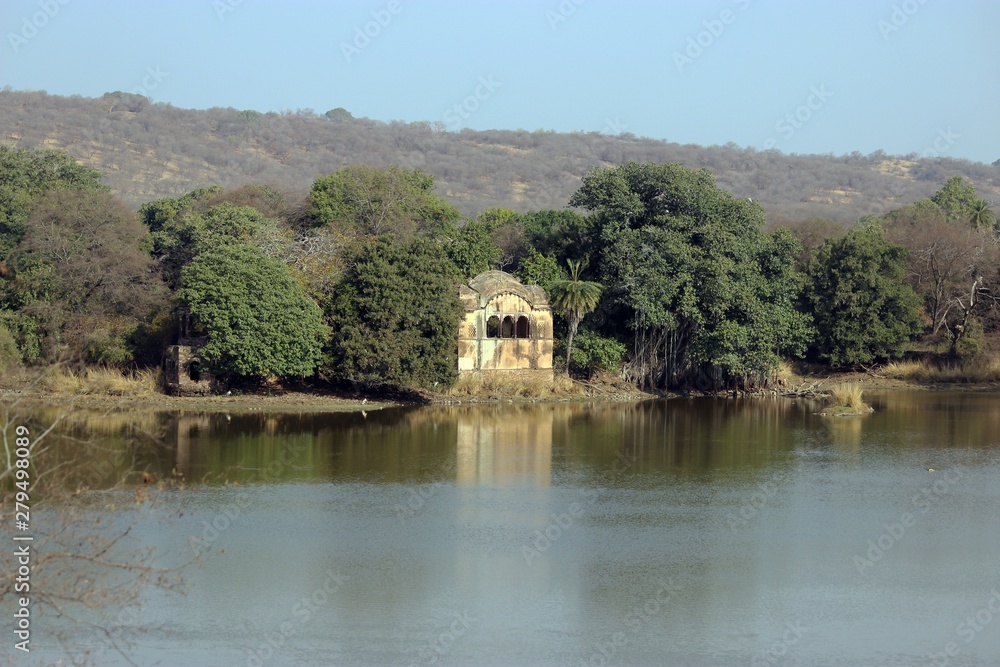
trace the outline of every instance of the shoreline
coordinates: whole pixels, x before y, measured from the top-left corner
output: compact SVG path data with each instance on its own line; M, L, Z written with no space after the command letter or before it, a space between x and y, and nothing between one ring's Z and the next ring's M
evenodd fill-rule
M0 402L9 409L16 406L33 407L63 404L72 409L109 411L177 411L222 412L278 411L297 412L357 412L426 405L460 406L479 405L611 402L637 402L659 399L701 397L742 398L808 397L834 384L857 383L863 391L952 391L975 392L1000 391L999 383L940 383L926 384L874 376L863 373L833 373L823 376L796 377L773 389L756 392L667 392L653 394L612 385L606 388L588 383L586 393L572 393L531 398L499 395L456 396L426 392L411 392L411 400L378 398L375 394L356 393L352 395L319 392L289 391L268 394L256 393L242 393L238 395L181 397L164 394L148 394L137 396L102 394L60 394L34 389L5 389L0 392ZM811 393L796 394L796 390L809 387Z

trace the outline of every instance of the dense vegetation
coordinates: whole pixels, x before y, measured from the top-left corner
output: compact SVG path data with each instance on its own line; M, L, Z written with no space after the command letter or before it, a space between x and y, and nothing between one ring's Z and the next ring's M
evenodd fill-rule
M645 388L752 388L767 384L783 358L807 359L841 367L867 366L901 356L918 336L951 356L981 351L997 326L992 288L998 277L997 218L991 206L961 176L944 180L937 194L878 216L866 216L849 230L828 220L811 218L768 228L761 203L727 192L709 170L649 162L591 169L562 209L526 212L490 207L467 219L438 192L433 176L416 169L351 164L314 179L309 192L295 198L267 185L212 186L144 203L135 213L101 185L100 174L60 153L0 148L0 236L6 248L0 270L0 354L3 365L64 363L125 368L156 364L163 347L176 337L176 309L184 303L207 342L200 355L212 371L228 379L302 378L443 388L456 380L458 284L486 269L501 268L551 292L565 369L581 375L607 370Z
M868 155L789 155L728 145L703 147L637 137L628 134L564 133L536 130L446 132L438 123L379 122L353 116L342 108L319 114L308 109L273 113L219 107L198 112L152 102L143 96L118 92L95 99L57 96L39 92L0 91L0 142L24 148L63 150L86 165L102 171L111 190L132 208L161 197L178 197L198 188L219 185L231 190L251 180L303 195L317 176L353 164L419 169L433 177L439 192L464 215L472 217L493 206L521 212L563 208L590 169L634 162L679 163L694 169L710 168L720 186L740 198L761 202L771 224L821 217L847 225L866 215L879 215L933 194L947 178L960 174L988 200L1000 201L1000 167L943 157L891 156L878 151Z

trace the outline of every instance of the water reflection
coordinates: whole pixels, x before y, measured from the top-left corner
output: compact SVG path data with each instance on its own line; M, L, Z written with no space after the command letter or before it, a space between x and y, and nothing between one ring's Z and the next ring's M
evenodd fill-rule
M877 412L861 418L824 418L811 402L784 400L682 400L619 404L561 404L387 409L361 414L233 413L148 413L133 420L82 415L63 424L64 435L98 444L95 461L167 475L182 472L189 487L167 499L183 511L181 520L147 527L130 535L139 544L182 544L215 526L212 546L222 552L195 573L188 597L178 601L151 600L144 623L168 627L137 664L242 664L264 635L291 619L296 633L270 664L409 664L434 658L456 664L589 664L613 643L609 664L729 665L765 659L790 622L810 628L788 661L816 665L909 664L944 645L967 610L977 611L985 584L1000 585L994 557L1000 543L999 399L994 395L908 393L872 395ZM967 471L942 493L870 571L860 575L852 559L906 512L915 512L912 498L935 481L926 468ZM301 621L295 605L322 585L331 570L347 577L335 595ZM985 633L963 653L969 664L992 664L1000 649ZM469 622L442 653L426 653L458 617Z

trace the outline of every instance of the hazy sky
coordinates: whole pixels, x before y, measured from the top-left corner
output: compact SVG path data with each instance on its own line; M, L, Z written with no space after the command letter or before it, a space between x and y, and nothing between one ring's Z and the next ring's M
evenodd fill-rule
M266 0L4 0L0 6L0 86L92 97L114 90L140 92L157 101L188 108L229 107L262 111L311 108L320 113L338 107L378 120L435 121L453 128L619 132L700 145L733 143L800 153L888 152L939 155L991 162L1000 158L1000 2L984 0L860 0L794 2L770 0L665 1L553 0L492 2L423 0L309 2Z

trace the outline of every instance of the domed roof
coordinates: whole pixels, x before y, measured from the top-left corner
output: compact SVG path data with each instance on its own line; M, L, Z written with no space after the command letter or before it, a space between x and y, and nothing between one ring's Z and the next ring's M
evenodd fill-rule
M544 290L538 285L524 285L514 275L498 270L491 270L480 274L469 280L467 285L460 286L460 296L468 312L483 307L491 300L502 294L514 294L524 299L533 310L542 308L547 309L549 305L548 297Z

